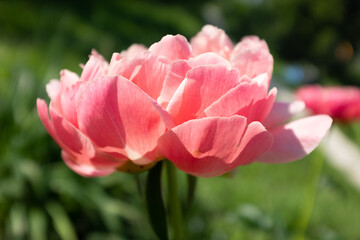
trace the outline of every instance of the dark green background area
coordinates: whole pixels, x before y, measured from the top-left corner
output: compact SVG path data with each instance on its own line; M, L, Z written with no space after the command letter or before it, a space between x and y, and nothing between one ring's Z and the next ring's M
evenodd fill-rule
M60 149L47 133L38 118L35 105L37 97L47 99L45 85L50 79L58 78L61 69L67 69L80 73L79 63L86 63L91 49L95 49L109 60L113 52L119 52L136 42L149 46L167 34L182 34L190 40L206 23L214 24L224 29L235 43L246 35L257 35L266 40L274 57L274 85L281 84L294 89L306 83L360 85L360 2L356 0L292 0L288 0L148 1L131 0L121 1L34 1L0 0L0 239L30 239L34 240L51 239L156 239L149 226L145 209L144 196L138 194L134 176L122 173L117 173L105 178L84 178L69 170L61 160ZM347 182L347 178L327 163L321 151L317 150L302 161L281 165L255 164L239 168L235 176L199 180L195 202L186 216L189 239L359 239L360 231L355 224L360 222L360 192ZM360 147L360 127L358 122L347 126L341 126L345 133ZM146 173L139 176L141 181L145 181ZM181 189L185 195L185 184Z

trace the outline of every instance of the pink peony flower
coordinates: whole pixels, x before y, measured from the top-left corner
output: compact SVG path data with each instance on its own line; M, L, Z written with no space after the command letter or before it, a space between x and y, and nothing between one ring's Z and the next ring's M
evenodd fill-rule
M99 54L93 52L80 77L66 70L62 71L60 81L54 79L46 86L51 101L49 106L50 120L48 116L48 108L43 100L38 99L37 103L39 115L48 132L62 148L62 156L67 165L79 174L86 176L98 176L107 175L116 170L127 171L136 171L150 167L159 160L166 158L174 163L181 170L196 176L209 177L221 175L236 167L254 162L279 163L297 160L311 152L325 135L331 124L331 118L325 115L314 116L286 123L295 113L302 110L304 106L301 102L287 103L274 103L277 92L276 87L268 91L272 70L273 59L265 42L256 37L246 37L234 47L224 31L208 25L191 40L191 44L181 35L172 36L168 35L148 49L140 45L133 45L126 51L113 54L109 64Z
M305 102L306 107L310 109L314 114L327 114L336 120L343 122L347 122L360 119L360 88L351 86L337 87L324 87L317 85L313 85L311 86L307 86L300 88L297 92L297 97Z

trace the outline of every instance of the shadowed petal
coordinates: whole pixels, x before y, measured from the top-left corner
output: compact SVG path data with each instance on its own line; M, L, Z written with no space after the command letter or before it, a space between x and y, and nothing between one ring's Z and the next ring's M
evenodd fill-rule
M310 153L319 143L328 131L331 126L332 120L328 115L318 115L297 120L271 130L274 138L274 142L270 149L263 155L256 160L256 161L268 163L283 163L298 160Z
M240 153L238 157L231 163L231 170L235 167L252 163L254 160L266 152L272 146L273 142L273 137L271 133L267 131L263 125L259 122L251 122L248 126L239 146L238 149Z
M296 101L291 103L279 102L275 102L269 114L265 120L263 124L268 129L270 129L279 125L287 121L292 117L298 113L300 113L305 108L305 104L301 101Z

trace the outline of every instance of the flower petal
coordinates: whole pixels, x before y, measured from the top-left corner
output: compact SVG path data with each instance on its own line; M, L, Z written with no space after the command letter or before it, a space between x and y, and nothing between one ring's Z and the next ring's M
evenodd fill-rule
M185 78L188 71L199 66L214 65L220 64L230 68L231 66L230 62L216 54L211 52L200 54L200 55L194 58L187 60L179 60L172 63L170 70L167 74L164 83L160 96L157 101L158 101L160 105L166 108L169 102L180 85Z
M89 165L93 165L97 167L111 167L118 166L122 164L123 160L127 160L126 156L122 155L117 155L117 159L109 157L107 157L105 153L100 153L94 146L90 139L81 132L66 120L62 117L58 115L54 109L50 105L50 115L54 134L56 137L55 139L61 148L66 151L77 159L79 164Z
M231 163L230 170L238 166L249 164L253 162L256 159L263 154L268 150L269 150L273 143L273 137L271 133L267 131L263 125L259 122L251 122L248 126L239 146L238 149L240 153L238 157Z
M237 69L228 69L224 66L220 65L209 65L207 66L200 66L189 71L186 78L179 87L168 105L167 110L174 119L175 123L179 124L188 120L197 118L201 116L206 108L232 88L239 84L239 77Z
M218 117L210 118L204 118L195 120L191 120L180 125L165 133L159 140L159 152L164 156L175 164L181 170L197 176L209 177L223 174L228 171L231 163L239 154L238 147L245 131L247 123L246 118L238 116L234 116L229 118L222 118Z
M233 45L230 39L223 30L211 25L205 25L199 33L191 39L191 44L194 56L200 55L200 54L208 52L213 52L227 59L229 59L231 52L233 48Z
M93 50L91 55L90 56L88 61L85 65L82 72L80 79L83 81L88 81L93 80L105 74L108 67L108 64L100 54Z
M90 169L102 168L105 169L112 169L122 165L124 161L107 156L97 151L87 137L80 132L72 125L56 113L56 112L50 105L50 110L51 122L49 119L47 108L45 101L38 99L37 101L37 105L39 116L48 132L68 156L71 155L72 165L76 165L78 170L83 168ZM79 174L84 175L72 167L71 168ZM65 157L64 161L70 161L69 157ZM122 158L127 159L124 155ZM69 162L67 162L68 166Z
M39 117L48 133L55 139L56 137L53 130L52 125L52 124L49 119L49 117L48 110L46 102L42 99L40 99L38 98L36 102L37 106L37 110Z
M172 63L169 71L166 76L161 93L157 101L162 107L166 108L169 102L180 85L185 78L185 77L187 73L191 68L187 61L183 60L179 60Z
M156 156L144 156L148 153L154 151L157 145L157 138L164 133L166 127L157 108L153 104L148 96L140 89L135 85L123 77L115 77L105 77L97 81L91 82L82 92L77 105L79 129L92 139L93 142L104 151L110 154L117 153L124 155L138 164L146 164L155 160Z
M256 161L268 163L283 163L298 160L310 153L319 143L326 134L331 126L332 120L328 115L318 115L297 120L271 130L274 138L274 142L270 149L263 155L259 157Z
M46 91L48 95L51 100L57 100L58 97L61 91L61 84L59 80L53 79L49 81L50 82L46 84Z
M262 81L254 79L251 83L244 82L233 88L204 110L206 116L231 116L236 114L247 117L249 122L256 120L262 120L262 115L265 114L264 109L267 105L267 89L262 83L263 81L267 81L267 77L266 73L261 75L256 78L261 78L264 80Z
M295 101L291 103L279 102L275 102L269 114L266 118L263 124L268 129L274 128L275 127L289 120L290 118L299 113L305 108L305 104L301 101Z
M253 38L246 38L237 44L233 51L231 55L230 61L235 68L239 69L241 75L248 75L251 79L258 75L264 73L268 73L268 81L267 86L269 86L272 75L273 67L273 58L269 51L267 46L265 42L260 40L257 37Z
M215 53L211 52L207 52L199 55L194 58L189 59L188 61L190 65L194 68L200 66L212 65L219 64L225 65L226 67L231 68L231 66L230 62L226 59L220 56Z
M63 90L61 95L60 98L62 110L62 114L64 118L76 127L78 127L77 117L76 108L76 104L78 96L78 91L79 93L80 88L84 86L84 81L80 81L78 82L72 86Z
M91 177L106 176L116 171L116 167L110 168L98 168L94 167L96 166L79 163L78 159L67 152L62 150L61 155L64 161L68 167L78 174L83 176L86 177Z
M174 35L165 35L159 42L155 43L151 46L150 45L149 51L158 56L162 56L167 58L168 60L173 61L181 59L189 59L191 56L191 47L187 40L184 36L180 35L172 36Z
M138 54L142 52L147 50L147 49L144 45L140 44L132 44L128 49L121 52L120 55L123 57L128 58L132 58L136 56Z
M80 80L79 76L75 73L68 70L62 70L60 73L60 80L62 89L69 88L75 84Z
M336 120L343 122L348 122L352 120L356 120L360 118L360 89L356 87L352 86L346 86L340 87L338 86L322 87L319 85L309 85L299 89L296 94L298 98L305 102L306 107L311 110L315 114L327 114L332 117Z
M120 67L116 68L118 72L113 72L112 76L113 75L120 75L128 79L140 88L150 96L154 99L157 99L160 95L166 75L170 68L171 64L166 58L157 56L149 52L144 52L137 55L131 59L121 59L119 63Z

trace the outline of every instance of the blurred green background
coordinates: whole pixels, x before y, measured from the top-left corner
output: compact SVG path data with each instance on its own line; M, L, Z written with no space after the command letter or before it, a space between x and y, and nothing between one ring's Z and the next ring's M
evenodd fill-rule
M138 193L134 176L122 173L117 173L105 178L84 178L69 170L61 160L60 149L47 133L37 116L35 102L37 97L48 99L45 90L45 84L51 79L59 77L60 70L65 68L80 73L79 63L86 63L90 50L94 48L109 60L113 52L122 50L134 43L141 43L148 46L167 34L181 34L190 39L208 22L224 29L235 43L243 36L255 34L266 40L275 59L273 83L295 89L305 83L360 85L360 0L248 0L148 1L144 0L108 1L52 1L0 0L0 239L29 239L33 240L54 239L70 240L77 239L156 239L148 224L143 196ZM189 239L318 239L322 240L345 239L360 239L360 191L348 182L345 176L326 162L321 151L317 150L301 161L282 165L255 164L240 168L235 176L199 180L195 201L186 217ZM360 147L360 127L358 122L341 128ZM144 181L146 174L140 174L140 181ZM181 181L186 177L180 174Z

